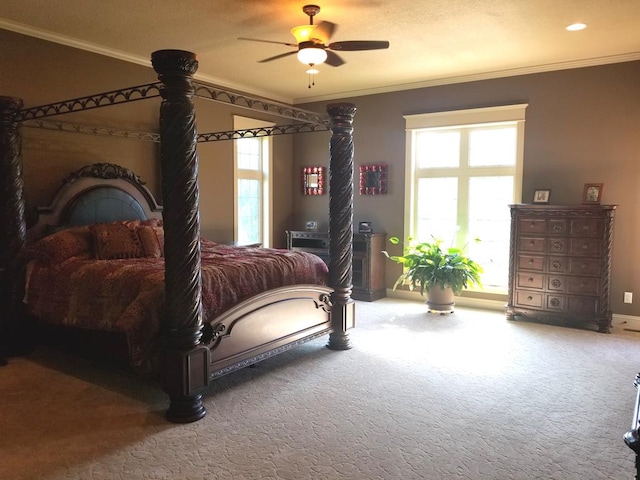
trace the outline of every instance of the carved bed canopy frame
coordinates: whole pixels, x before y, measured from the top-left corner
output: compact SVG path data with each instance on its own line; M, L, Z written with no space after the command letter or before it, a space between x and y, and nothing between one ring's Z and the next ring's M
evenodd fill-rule
M247 137L330 130L329 185L330 189L329 214L329 286L332 290L331 331L327 347L336 351L351 348L348 329L353 325L354 310L351 298L352 276L353 160L353 121L355 106L346 102L327 105L327 116L197 83L192 79L198 67L197 55L183 50L161 50L151 54L152 65L158 75L159 82L26 109L20 98L0 96L0 211L3 231L0 235L0 268L5 279L10 279L3 293L4 301L13 295L12 314L17 315L16 298L21 287L17 279L23 277L20 256L27 243L21 149L21 125L73 132L117 136L160 142L163 214L165 233L165 279L167 339L161 383L170 400L167 419L178 422L193 421L206 415L201 396L208 383L206 368L196 368L208 354L202 343L201 297L198 199L198 168L197 143ZM129 132L103 127L49 121L47 117L161 96L159 133ZM295 120L295 124L266 128L197 134L193 96Z

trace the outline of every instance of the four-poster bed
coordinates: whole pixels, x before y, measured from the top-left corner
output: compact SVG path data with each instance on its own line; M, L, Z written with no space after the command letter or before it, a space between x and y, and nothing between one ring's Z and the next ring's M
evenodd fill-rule
M12 308L8 326L21 322L18 306L24 293L25 259L29 259L31 239L64 226L69 229L48 236L67 235L65 242L55 237L48 244L64 243L76 254L72 262L83 262L96 251L95 246L86 251L86 242L98 242L107 224L120 231L149 233L148 228L154 229L156 241L162 234L163 254L153 254L138 244L142 234L137 234L135 243L143 254L137 254L136 262L157 266L160 255L163 268L163 295L158 334L161 338L158 375L163 388L171 400L166 415L170 421L185 423L198 420L206 414L201 398L209 382L219 376L264 359L324 334L329 334L328 348L338 350L350 349L349 329L354 326L354 304L350 297L352 277L353 157L352 122L356 107L350 104L332 104L327 107L328 118L288 106L231 93L194 82L192 78L197 69L197 59L193 53L177 50L163 50L152 53L152 63L160 82L23 110L21 99L0 96L0 157L2 221L6 231L0 236L2 252L3 301ZM203 256L232 257L231 250L213 253L209 249L231 248L208 245L200 236L198 196L198 169L197 142L238 138L243 135L280 134L331 129L329 172L330 176L329 222L330 240L329 269L326 286L303 276L301 285L288 283L249 297L208 317L208 290L203 290L203 282L209 282L203 263ZM113 165L94 165L73 174L65 183L50 206L41 210L40 222L28 233L26 228L21 156L21 123L38 122L47 129L45 117L161 96L160 111L160 158L162 185L162 209L133 173ZM194 95L295 119L297 124L250 131L197 134L195 123ZM111 206L106 218L101 214L94 218L77 205L102 203L105 197ZM126 206L128 218L113 218L113 203ZM96 194L98 184L119 190L114 201L111 194ZM54 128L80 131L89 127L61 124ZM57 267L60 273L72 261L65 257ZM30 263L29 280L38 283ZM2 330L3 341L8 342L6 324ZM83 226L97 221L101 228ZM38 311L33 305L27 305L27 310Z

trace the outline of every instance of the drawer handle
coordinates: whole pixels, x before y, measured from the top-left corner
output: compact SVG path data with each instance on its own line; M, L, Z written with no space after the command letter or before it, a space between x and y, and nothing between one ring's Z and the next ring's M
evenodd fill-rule
M589 248L589 245L587 244L583 244L582 247L583 250L585 250Z
M585 225L581 228L585 231L589 230L589 226L587 225Z
M535 241L531 240L529 243L530 246L534 246L535 245Z
M582 288L584 288L586 285L586 283L581 283L580 286Z
M528 263L531 264L535 263L534 262L533 258L532 260L531 258Z
M535 280L531 277L529 277L528 280L529 282L533 282Z
M584 262L582 265L581 263L581 268L584 269L588 268L587 267L587 266Z
M533 298L532 296L528 296L527 299L528 300L530 301L534 299Z
M533 222L530 223L530 228L534 228L535 227L535 223Z

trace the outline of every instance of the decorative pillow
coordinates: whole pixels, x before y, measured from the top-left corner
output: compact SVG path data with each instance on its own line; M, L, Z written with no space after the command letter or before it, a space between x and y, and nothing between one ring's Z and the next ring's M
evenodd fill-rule
M161 219L145 219L147 220L143 220L139 221L142 226L158 227L162 227L163 225L163 220Z
M24 255L26 259L35 259L47 262L61 262L69 258L82 255L90 255L92 252L91 232L88 226L82 226L62 230L47 236L27 246Z
M144 256L150 258L159 258L164 256L164 231L162 227L145 225L144 223L137 228L137 231L141 244Z
M143 250L137 231L140 221L126 221L91 225L91 231L93 236L95 259L113 259L136 258L145 256Z

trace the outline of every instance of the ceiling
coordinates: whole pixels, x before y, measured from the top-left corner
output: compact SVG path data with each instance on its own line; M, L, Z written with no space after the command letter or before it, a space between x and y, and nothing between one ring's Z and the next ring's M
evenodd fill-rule
M266 63L258 61L293 49L283 45L237 40L246 37L285 42L295 42L289 30L310 20L301 10L309 1L278 0L105 0L98 3L82 0L55 2L48 0L1 0L0 5L0 27L10 30L146 65L153 51L166 48L187 50L197 53L200 64L197 78L227 88L235 89L289 103L323 100L410 88L640 59L640 0L326 0L315 2L322 8L313 23L327 20L339 25L331 40L389 40L390 48L385 50L339 53L347 63L339 67L321 65L313 87L309 88L305 66L292 56ZM575 22L587 23L589 28L578 32L567 32L564 27Z

